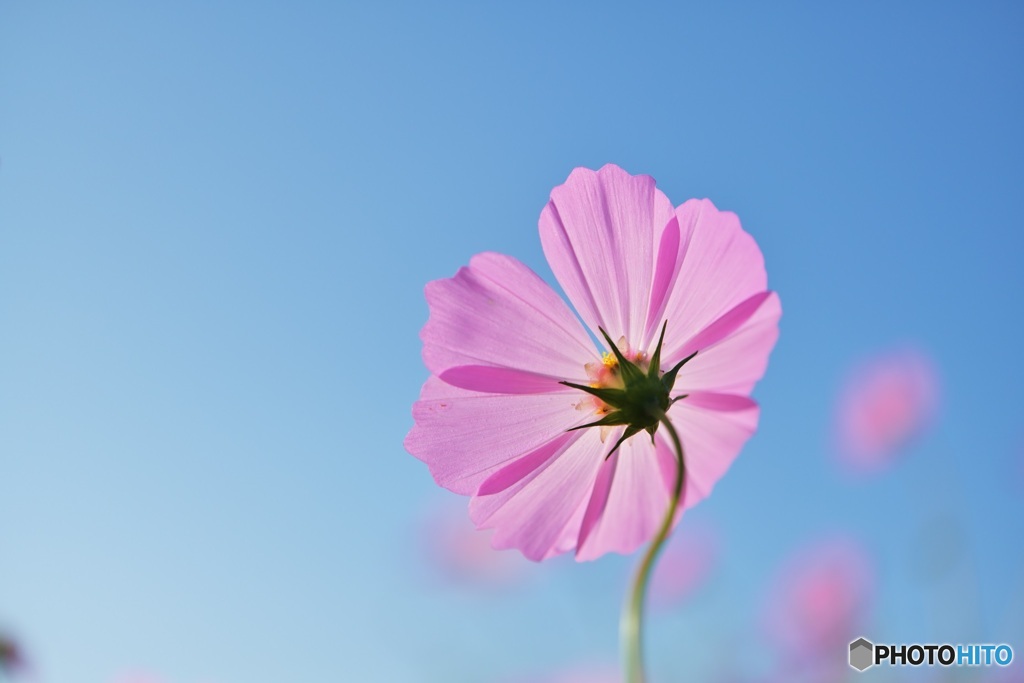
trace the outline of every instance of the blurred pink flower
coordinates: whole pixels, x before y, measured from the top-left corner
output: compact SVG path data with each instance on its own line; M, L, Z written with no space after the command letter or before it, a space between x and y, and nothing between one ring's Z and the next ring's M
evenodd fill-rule
M0 634L0 673L11 674L18 672L24 668L25 662L20 647L14 639L4 634Z
M163 679L151 674L140 672L134 672L122 675L115 679L115 683L164 683Z
M515 679L515 683L621 683L622 675L618 668L610 665L601 665L589 664L587 665L580 665L545 675L531 676Z
M841 393L837 408L837 433L841 457L852 468L863 471L876 471L888 465L901 449L929 425L935 414L938 401L938 379L933 364L923 352L909 347L878 355L852 370Z
M465 515L464 508L457 509L446 505L438 505L424 515L419 536L423 551L437 570L446 578L458 583L470 583L494 588L511 586L525 579L529 564L520 556L507 551L496 550L491 547L489 532L477 531Z
M810 665L817 656L831 657L859 635L874 588L874 572L867 554L861 545L850 539L838 537L818 542L800 550L790 557L779 572L768 597L764 623L770 638L783 648L785 653Z
M546 683L620 683L622 674L617 668L613 667L587 666L561 672L546 680Z
M985 677L982 683L1024 683L1024 670L1016 662L1016 649L1015 647L1014 660L1009 667L1004 667L996 666L985 672Z
M710 528L706 527L687 528L673 537L662 553L652 579L650 601L652 606L664 609L670 609L692 595L709 577L718 561L719 551L719 538Z
M470 516L478 528L494 528L494 547L515 548L534 561L575 550L577 560L589 560L611 551L627 554L652 537L668 507L676 471L676 459L664 429L630 438L613 450L635 424L578 429L615 412L586 389L621 390L627 367L595 347L586 329L551 288L525 265L510 257L489 253L477 255L452 278L430 282L425 290L431 316L422 331L424 361L431 373L413 410L415 425L404 441L409 452L426 463L439 485L471 498ZM748 395L763 373L778 333L779 298L769 290L761 252L733 213L718 211L708 200L692 200L675 209L649 176L632 176L612 164L596 172L579 167L554 191L540 218L541 242L554 275L592 333L604 330L631 364L652 365L662 324L667 322L662 353L654 372L660 374L697 352L676 377L670 397L684 397L666 409L687 451L686 507L707 496L757 426L758 406Z
M136 671L120 675L114 679L112 683L165 683L166 679L147 672L140 671ZM209 683L207 680L202 683Z

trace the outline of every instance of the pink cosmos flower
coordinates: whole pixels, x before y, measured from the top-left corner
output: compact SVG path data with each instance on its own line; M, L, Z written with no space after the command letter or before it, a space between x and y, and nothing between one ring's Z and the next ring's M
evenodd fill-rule
M437 570L445 577L461 584L470 583L493 588L509 587L524 580L529 563L517 554L495 550L491 547L489 534L477 532L462 510L457 511L448 505L438 505L423 516L419 537L422 541L423 551Z
M165 679L148 672L137 671L122 675L114 679L114 683L164 683Z
M1014 663L1007 667L994 667L985 673L984 683L1024 683L1024 672Z
M770 636L791 656L809 666L819 655L828 658L858 636L874 586L874 575L867 553L860 544L850 539L838 537L820 541L795 553L782 568L770 593L765 612L765 627Z
M115 683L164 683L162 679L154 675L142 672L133 672L133 673L122 675L115 680Z
M863 472L879 470L890 464L899 451L926 428L934 417L938 401L938 378L933 364L924 352L908 347L883 353L861 364L851 372L838 402L837 428L841 457L849 467Z
M16 641L6 635L0 634L0 673L13 674L24 668L25 664L21 650Z
M601 400L639 377L649 391L659 386L672 395L646 396L664 406L686 449L685 507L706 497L758 425L758 405L748 396L762 374L777 337L781 307L777 295L769 291L761 251L734 214L717 210L709 200L691 200L675 209L649 176L633 176L612 164L596 172L579 167L553 192L539 223L542 246L553 272L584 324L543 280L516 259L493 253L478 254L452 278L430 282L425 289L431 315L422 332L424 362L431 373L413 409L415 424L404 442L409 452L426 463L438 484L471 498L469 514L478 528L493 528L495 548L515 547L533 561L575 550L577 560L590 560L610 551L629 553L653 536L668 507L678 466L669 438L657 425L614 424L620 409ZM606 347L595 346L592 336L605 339Z
M621 683L621 674L616 667L590 664L577 666L550 674L538 677L532 677L516 679L518 683Z
M667 610L677 605L695 592L708 579L718 560L719 554L719 537L706 526L686 530L672 539L662 552L659 563L654 571L651 587L651 604Z

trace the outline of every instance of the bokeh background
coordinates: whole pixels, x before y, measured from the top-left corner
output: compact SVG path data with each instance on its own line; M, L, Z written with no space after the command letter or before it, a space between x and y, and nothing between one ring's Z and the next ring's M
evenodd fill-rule
M421 290L486 249L511 254L551 281L535 226L549 192L575 167L613 163L652 176L675 203L702 196L738 214L761 246L784 309L780 340L756 396L763 406L760 429L710 498L683 519L676 560L651 609L648 646L653 681L983 680L981 670L854 673L845 666L846 642L861 634L877 642L1008 642L1018 650L1008 681L1024 669L1024 452L1022 326L1024 283L1024 6L1018 3L667 3L639 8L597 3L4 2L0 3L0 636L8 653L0 677L50 683L479 682L615 680L619 605L634 559L612 556L582 565L566 557L540 565L481 549L465 518L465 501L441 490L401 445L425 371L417 335L428 314ZM865 469L842 427L850 392L868 395L867 421L886 437ZM898 379L909 364L924 381Z

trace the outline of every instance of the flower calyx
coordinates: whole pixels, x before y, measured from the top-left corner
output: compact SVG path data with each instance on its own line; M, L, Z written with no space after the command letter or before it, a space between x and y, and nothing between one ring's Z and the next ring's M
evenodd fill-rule
M559 383L585 392L595 397L608 406L609 410L600 420L571 428L568 432L586 428L625 425L626 429L606 457L610 457L625 440L642 431L649 433L653 439L659 425L672 403L685 397L686 395L670 398L679 370L696 355L696 351L683 359L666 372L661 372L660 361L667 321L663 324L657 346L646 369L626 357L603 328L599 330L613 352L622 384L621 388L583 385L566 381Z

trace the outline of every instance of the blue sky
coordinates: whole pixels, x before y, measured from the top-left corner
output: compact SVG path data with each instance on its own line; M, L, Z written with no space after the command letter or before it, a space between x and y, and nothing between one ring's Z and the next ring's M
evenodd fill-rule
M1003 617L1022 600L1022 339L1024 131L1024 9L1013 3L682 4L629 8L607 4L369 4L179 3L158 7L125 2L14 3L0 7L0 626L25 642L41 680L107 683L130 669L151 671L174 683L301 681L486 681L616 657L616 621L627 559L531 566L534 581L501 595L430 581L417 550L417 520L433 501L451 502L401 445L423 379L417 334L428 314L421 289L486 250L511 254L550 279L535 226L549 191L578 166L617 165L654 176L673 202L703 196L736 213L761 246L785 312L769 372L754 394L763 405L761 428L712 497L687 517L722 529L724 562L708 595L651 627L651 663L660 680L710 670L731 639L748 634L775 567L809 539L841 532L863 538L878 562L881 583L868 628L881 639L988 639L1024 645L1024 623ZM851 483L835 469L829 433L835 396L849 366L903 342L928 350L943 376L942 418L885 477ZM965 556L946 584L924 582L909 569L912 531L936 514L949 514L967 538ZM962 610L941 596L971 593Z

